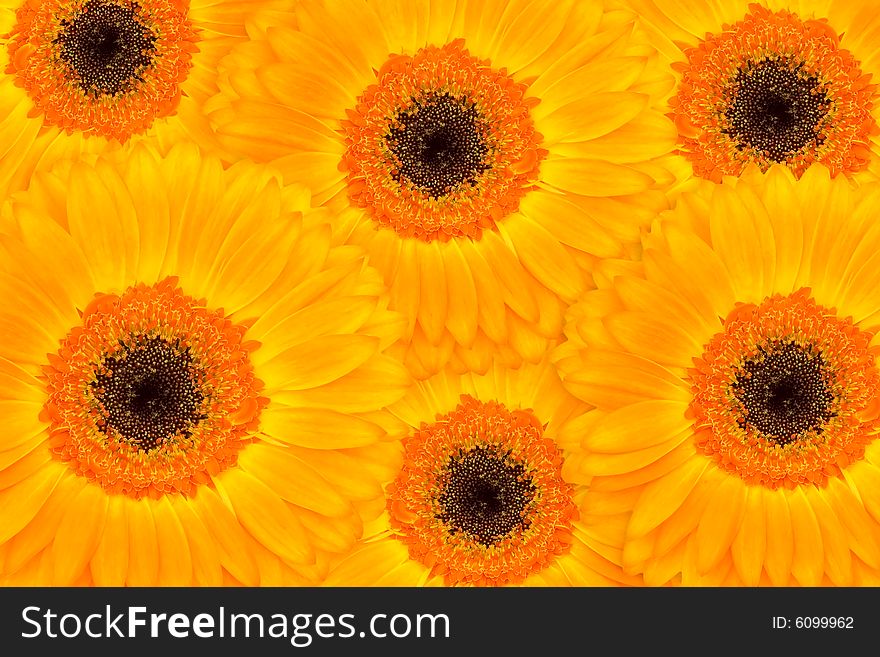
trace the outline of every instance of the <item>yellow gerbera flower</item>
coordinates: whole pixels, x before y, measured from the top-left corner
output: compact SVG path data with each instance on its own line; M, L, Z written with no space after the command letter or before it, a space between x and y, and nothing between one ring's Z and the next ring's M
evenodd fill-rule
M680 150L687 173L719 182L723 175L737 175L751 162L765 170L775 163L785 164L799 176L815 161L824 164L835 174L855 175L868 169L870 177L877 177L880 149L876 84L880 70L880 56L875 45L880 24L875 4L867 1L846 2L793 0L697 0L684 11L674 0L625 0L625 4L640 14L652 44L662 51L677 73L678 81L669 109L678 127Z
M782 585L860 585L876 578L880 562L880 376L878 365L880 228L875 219L880 203L880 188L871 184L854 191L844 177L831 178L828 169L814 164L797 183L789 169L778 164L762 175L755 167L721 185L704 182L699 190L684 195L645 240L643 274L623 274L573 308L566 341L555 354L566 388L595 406L585 440L584 472L595 475L590 491L612 505L631 505L622 564L629 573L644 573L647 583Z
M650 216L645 206L663 206L665 199L657 190L669 176L652 162L674 148L674 125L653 108L655 98L671 89L672 76L657 71L654 50L630 42L635 17L627 11L605 11L600 1L574 2L393 0L302 2L290 18L253 31L255 38L224 59L222 92L206 105L223 145L231 155L276 163L288 181L301 180L338 211L337 227L343 239L365 246L391 289L392 305L409 318L407 364L420 377L427 377L451 361L456 370L488 371L492 344L499 344L506 363L538 362L561 330L562 306L585 291L592 258L623 255Z
M590 527L578 521L587 481L579 477L580 429L577 418L587 408L564 390L549 360L511 370L497 363L484 375L457 375L447 370L417 384L389 411L399 419L405 447L404 464L387 489L387 512L357 548L333 567L324 583L330 586L432 586L455 585L484 586L518 585L547 586L640 584L640 578L625 576L619 565L625 516L606 518L604 522Z
M245 19L258 9L279 5L278 0L0 0L0 191L1 196L25 187L34 167L85 152L112 151L146 139L165 152L180 140L194 140L206 149L218 149L201 106L216 91L217 64L233 45L245 39Z
M402 317L385 309L383 281L357 248L331 246L330 225L321 211L309 211L310 195L298 186L283 187L267 168L244 162L224 170L219 159L202 159L194 146L176 147L165 160L138 145L123 164L70 162L35 174L30 188L4 207L0 273L0 416L5 427L0 442L0 500L4 521L0 530L0 581L7 584L196 585L298 583L321 572L323 554L346 550L361 535L363 519L377 516L383 503L381 484L398 468L399 451L374 411L402 397L410 381L405 368L382 352L403 333Z

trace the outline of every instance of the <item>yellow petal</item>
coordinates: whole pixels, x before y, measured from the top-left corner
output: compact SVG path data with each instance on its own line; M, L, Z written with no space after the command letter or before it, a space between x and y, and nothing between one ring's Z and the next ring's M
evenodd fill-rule
M125 586L130 549L129 544L129 538L128 517L126 509L127 505L134 502L130 499L117 495L108 496L106 521L103 533L91 559L90 566L92 576L96 586L111 586L118 587Z
M350 504L334 490L330 484L309 466L307 461L303 461L289 451L267 445L259 445L246 450L239 456L239 464L241 468L263 482L281 498L289 502L328 516L343 516L351 512Z
M826 497L836 512L838 518L846 528L850 539L851 550L870 567L875 568L880 567L880 531L846 481L831 477L824 491Z
M540 189L531 192L522 199L519 207L522 214L544 227L554 238L567 245L584 252L600 257L616 257L622 255L622 244L595 220L589 211L589 206L577 203L573 197Z
M766 516L767 550L765 561L765 569L773 585L778 586L788 585L790 578L794 552L793 531L787 500L782 489L774 491L763 489Z
M709 216L712 244L722 261L733 283L738 300L744 302L759 302L773 291L770 287L774 279L775 267L775 243L766 210L756 201L745 208L743 206L749 198L744 192L740 193L726 187L719 187L713 197L712 209Z
M52 459L51 454L44 443L45 436L38 436L29 441L8 451L0 451L0 490L8 488L29 477L50 463Z
M90 167L83 165L72 168L69 183L71 189L77 192L67 195L67 216L71 234L87 259L92 277L99 290L122 290L129 284L126 255L132 245L137 246L137 235L126 235L110 192L96 171Z
M574 299L582 293L585 287L585 276L572 257L554 236L549 233L541 224L516 213L499 226L499 230L506 234L513 243L515 251L528 271L545 286L565 299Z
M566 7L550 0L538 0L521 6L518 12L514 3L501 3L505 10L498 23L484 23L490 33L494 35L492 45L486 53L492 61L504 62L503 66L513 73L518 73L533 63L539 72L545 68L541 65L542 57L565 32L568 24L572 19ZM548 53L549 61L556 59Z
M155 523L151 507L151 502L146 497L127 505L129 537L128 543L129 551L129 558L126 585L131 586L156 586L159 572L159 547Z
M157 582L158 586L191 586L193 579L193 573L191 553L187 536L183 528L181 521L166 495L154 504L152 510L155 523L156 533L159 549L159 565Z
M663 365L678 367L690 367L693 359L703 353L703 344L693 334L676 322L674 318L647 312L624 311L611 314L605 318L605 325L617 341L629 351Z
M275 397L279 402L289 406L325 408L345 413L371 412L392 404L401 398L411 383L410 374L398 360L384 355L375 357L340 379L319 387L305 390L289 390L279 391Z
M53 543L54 581L56 585L69 586L80 576L93 556L102 536L107 517L108 495L98 486L93 484L84 487L73 501L68 513L62 518Z
M685 499L690 495L709 464L708 459L692 458L681 466L662 477L646 485L634 507L627 529L628 535L641 536L659 526L680 508Z
M609 453L593 452L586 454L583 463L584 470L594 475L613 475L634 472L640 469L649 467L674 450L678 445L692 438L692 433L689 429L655 446L643 449L618 453Z
M447 305L447 317L446 326L457 342L466 347L470 347L473 343L476 336L478 320L478 304L483 301L478 297L474 279L468 264L457 241L452 240L445 246L443 254L444 262L450 294L450 301Z
M683 402L667 400L646 400L613 411L604 416L586 439L586 446L591 450L597 452L619 454L655 447L675 438L689 427L690 423L685 416L687 404Z
M312 338L334 334L341 335L354 333L364 325L377 308L377 298L367 296L346 296L339 298L330 298L317 300L279 320L277 312L261 316L248 331L248 337L261 342L260 358L267 361L291 346L305 342Z
M759 582L764 563L767 544L767 539L765 527L765 514L762 491L757 488L751 487L746 489L746 498L742 524L731 547L731 553L734 565L739 575L747 586L757 586Z
M680 543L694 534L706 511L709 502L714 499L717 490L721 483L728 478L726 474L718 471L716 467L707 467L690 494L686 497L679 508L657 529L657 542L656 546L657 554L664 554L673 549ZM692 450L693 446L687 446ZM694 550L696 545L694 541Z
M235 515L213 490L203 487L196 494L192 508L209 532L221 565L235 578L247 587L259 584L260 573L248 547L248 537Z
M235 468L223 472L216 481L219 490L221 485L242 525L251 535L268 549L283 559L296 563L311 563L314 558L314 553L301 524L286 503L260 480L243 470Z
M693 397L684 380L650 360L631 354L593 349L582 351L579 367L564 377L566 388L578 397L602 409L611 410L651 399L656 400L666 400L688 404Z
M729 476L724 478L713 494L705 511L700 519L695 536L697 545L697 568L701 574L709 573L729 552L733 540L741 525L742 515L745 509L745 487L742 481L735 477Z
M661 285L637 276L621 275L615 279L615 288L623 304L630 310L651 312L654 308L663 308L664 314L675 319L677 324L699 343L706 343L718 330L717 318L703 315L689 305L678 291L668 289Z
M300 459L306 462L326 480L332 482L334 486L346 499L357 500L366 500L382 497L382 490L377 476L361 458L357 451L334 451L308 450L292 446L289 450ZM383 442L363 448L381 458L388 468L399 467L400 456L397 452L400 446Z
M447 309L452 301L447 295L447 278L443 256L437 243L432 242L421 246L417 250L420 270L418 282L421 286L420 301L418 315L419 322L428 341L432 344L439 343L445 331L447 316ZM449 290L453 295L455 290Z
M387 538L370 543L364 544L336 566L328 575L324 582L325 586L337 587L342 586L372 586L391 570L408 561L409 557L405 545L401 542L392 538ZM398 581L390 585L416 586L419 580L413 581Z
M794 551L791 569L792 574L801 586L820 586L824 573L824 548L822 535L818 521L807 498L802 489L798 487L788 494L788 504L793 532Z
M555 188L586 196L602 197L634 194L644 191L654 184L654 180L646 174L629 167L596 160L577 158L567 158L563 159L548 159L541 163L542 179Z
M204 283L208 298L222 298L224 310L231 313L247 305L271 288L279 277L286 264L289 248L296 236L284 220L269 221L262 217L261 221L248 224L241 218L236 223L250 228L250 236L241 236L241 243L232 249L221 249L214 252L215 258L209 274Z
M306 388L316 388L339 379L365 363L377 352L379 339L372 336L350 334L318 337L290 348L265 363L259 364L260 377L265 381L268 389L284 388L291 390L298 390Z
M473 279L478 301L477 308L479 326L491 340L497 344L504 344L507 340L507 333L506 312L502 290L502 286L493 273L493 269L484 257L481 249L469 242L464 242L460 247L471 272Z
M66 473L64 467L46 467L8 489L0 491L0 506L3 510L4 521L0 525L0 544L4 543L28 525L51 496L54 488Z
M261 430L273 438L288 443L316 449L335 449L357 447L371 444L381 440L385 433L378 425L354 415L337 412L329 409L296 408L272 404L262 412L260 419Z
M541 94L541 102L538 109L545 105L552 109L582 96L612 91L620 92L629 89L639 78L647 63L645 57L624 56L622 57L612 57L591 61L557 80L545 93Z
M222 575L220 562L216 545L205 525L194 511L188 499L179 497L172 500L172 504L185 531L191 556L193 575L195 584L201 586L220 586L222 582Z
M489 232L485 232L479 244L481 254L491 268L493 277L502 285L494 287L500 287L504 301L515 313L528 322L533 323L537 322L539 317L539 307L535 298L535 281L526 271L507 242L503 241L500 235Z
M76 476L64 466L56 463L56 473L60 478L48 498L31 521L9 541L4 568L9 572L16 572L42 551L51 553L51 544L54 539L61 521L69 512L70 505L82 488L89 484L85 478ZM48 579L52 578L52 568L49 568ZM46 466L45 471L51 471L54 467ZM4 510L12 507L4 506Z
M583 96L557 108L545 116L536 116L540 121L542 132L546 134L549 143L564 142L581 142L597 138L610 133L631 121L646 109L649 100L647 96L626 91L602 92ZM540 104L537 109L542 109Z
M852 556L847 531L837 516L837 512L831 505L822 491L807 489L806 493L819 525L822 536L825 559L825 573L836 586L852 586Z
M683 292L683 296L689 299L701 315L712 318L725 318L733 308L737 299L733 281L718 253L696 235L682 227L670 226L664 231L671 257L659 252L646 255L646 269L650 269L653 259L677 291Z
M876 495L876 491L880 490L880 469L873 464L863 461L853 464L851 467L852 471L851 478L855 483L859 492L860 497L866 509L871 515L875 522L880 523L880 496Z
M608 133L588 141L553 145L553 151L570 157L606 161L616 164L624 164L641 162L668 154L674 146L678 134L674 123L667 117L655 111L643 111L620 127Z
M361 537L363 532L363 524L359 516L353 513L345 517L330 517L303 508L299 508L296 515L308 533L310 543L314 545L316 549L334 553L344 553L350 550L355 541Z

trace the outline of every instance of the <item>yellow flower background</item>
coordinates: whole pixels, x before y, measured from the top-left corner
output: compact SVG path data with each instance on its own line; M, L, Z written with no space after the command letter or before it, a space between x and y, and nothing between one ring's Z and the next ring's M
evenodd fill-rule
M697 0L686 7L663 0L0 0L0 584L7 586L616 586L875 586L880 584L880 139L878 99L880 19L869 1Z

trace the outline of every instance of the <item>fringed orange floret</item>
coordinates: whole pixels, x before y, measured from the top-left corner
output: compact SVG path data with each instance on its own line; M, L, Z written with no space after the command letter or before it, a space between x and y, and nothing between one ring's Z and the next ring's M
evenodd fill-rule
M806 288L786 296L773 295L759 305L741 304L725 319L724 331L714 336L689 374L694 398L690 406L698 449L713 458L720 466L751 484L758 484L772 489L802 485L825 486L829 477L840 476L843 468L863 457L866 445L875 439L880 428L880 406L877 401L880 390L880 377L875 363L880 347L870 345L873 334L853 325L851 318L839 319L833 310L817 305ZM770 436L752 422L736 386L749 378L747 363L760 363L775 346L794 345L815 362L822 362L821 373L827 403L821 420L793 436Z
M784 163L799 177L814 161L826 165L834 175L854 173L867 167L870 155L870 136L879 132L871 111L878 93L869 73L863 75L859 63L848 50L839 48L839 38L826 19L802 21L797 15L783 10L775 13L754 3L744 19L731 26L725 25L721 33L708 35L698 46L683 50L688 61L673 65L682 74L677 94L671 101L673 119L679 130L680 153L691 161L696 175L718 182L726 175L739 175L750 162L765 170L775 163ZM769 63L779 71L789 72L788 78L813 87L803 100L814 107L817 118L812 126L804 128L803 146L793 151L772 153L755 147L739 137L729 115L738 93L742 75L751 74ZM765 115L774 108L764 108Z
M353 203L366 209L380 226L391 228L401 235L428 241L464 237L479 239L483 231L517 210L522 196L533 187L538 177L539 165L548 152L539 147L544 138L535 129L529 112L539 99L526 97L527 86L512 79L504 69L494 70L489 63L471 56L460 39L440 47L429 46L420 50L413 56L398 54L391 56L377 73L377 82L366 89L342 123L347 148L339 168L347 173L349 196ZM463 182L442 195L434 194L400 176L401 163L392 150L392 132L402 128L401 117L419 112L420 104L441 95L475 111L476 127L485 149L479 172L472 182Z
M432 576L443 576L447 585L497 586L520 583L530 575L543 569L569 550L572 540L572 523L579 516L572 499L572 488L562 479L561 470L563 460L559 448L543 434L543 426L530 410L510 410L496 401L482 402L463 394L460 403L450 414L438 415L436 422L424 425L405 441L405 461L401 472L388 489L388 507L393 528L408 547L410 557L430 567ZM518 473L519 491L529 491L523 498L518 525L493 541L481 540L468 530L443 519L449 515L441 500L448 496L454 465L478 451L485 460L492 459ZM488 474L472 483L477 489L490 488L498 483ZM475 504L482 490L474 490Z
M48 384L48 397L42 418L50 422L50 442L53 456L69 464L77 473L101 485L106 491L138 498L146 496L157 498L170 493L193 494L198 486L209 483L212 476L235 464L239 450L253 441L260 411L269 401L258 394L264 385L254 375L249 356L260 344L244 339L246 328L233 323L219 310L208 310L203 302L184 295L172 277L151 286L139 284L128 289L121 295L98 294L83 313L82 324L71 331L44 369ZM124 358L129 350L146 339L157 339L185 351L198 380L199 405L194 415L200 419L186 430L165 438L154 449L146 450L122 434L107 420L108 412L96 391L96 381L113 373L105 371L108 360Z
M9 63L6 72L14 76L16 84L24 88L34 103L31 116L43 115L45 125L58 127L69 133L78 131L87 136L98 135L124 142L132 136L148 129L155 119L175 114L181 95L180 85L186 78L192 65L192 53L197 51L198 36L187 17L188 3L182 0L26 0L17 13L17 21L9 37ZM112 93L101 93L85 84L75 66L76 56L62 53L65 31L87 12L105 10L109 6L129 11L148 37L151 45L140 52L150 63L137 70L122 88Z

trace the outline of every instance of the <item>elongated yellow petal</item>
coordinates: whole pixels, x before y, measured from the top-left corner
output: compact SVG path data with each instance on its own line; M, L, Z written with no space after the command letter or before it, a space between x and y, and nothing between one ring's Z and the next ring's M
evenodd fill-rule
M733 540L741 526L745 506L744 484L737 478L727 476L713 493L704 513L700 519L695 536L697 547L697 568L701 574L706 574L728 554Z
M222 485L239 520L249 533L272 552L294 563L310 563L314 558L314 552L306 537L303 527L289 507L267 486L258 479L242 470L232 469L222 475Z
M627 530L628 535L641 536L657 527L678 510L684 501L691 493L705 470L709 465L707 461L702 459L692 459L662 477L646 485L633 509L632 515Z
M90 568L92 576L97 586L111 586L120 587L125 585L129 559L129 533L127 508L131 501L121 496L108 496L106 519L103 533L91 559Z

